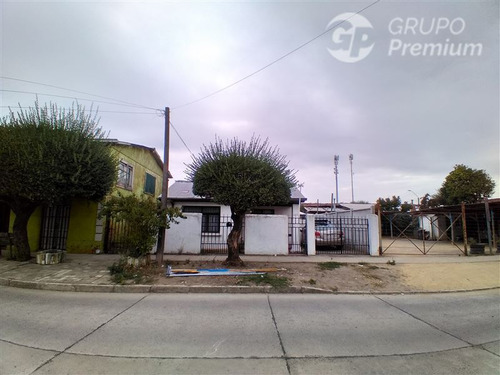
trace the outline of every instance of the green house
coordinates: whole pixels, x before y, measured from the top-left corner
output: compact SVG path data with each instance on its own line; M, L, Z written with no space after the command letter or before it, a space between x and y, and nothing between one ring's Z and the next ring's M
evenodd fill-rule
M99 219L98 214L100 207L99 203L79 199L75 199L67 204L40 207L33 213L28 225L28 234L31 251L51 249L65 250L70 253L116 252L116 246L119 229L116 225L104 219ZM119 162L116 186L110 194L148 194L157 198L161 193L162 189L163 162L154 148L113 140L108 140ZM0 204L0 233L12 232L14 215L6 204Z

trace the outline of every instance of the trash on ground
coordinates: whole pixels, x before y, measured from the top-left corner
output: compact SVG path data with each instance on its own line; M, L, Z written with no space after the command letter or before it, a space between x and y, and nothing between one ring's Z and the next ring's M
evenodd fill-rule
M166 275L168 277L176 277L199 276L231 276L254 275L260 275L264 274L268 272L276 272L279 270L276 268L268 268L246 269L174 269L170 266L167 266Z

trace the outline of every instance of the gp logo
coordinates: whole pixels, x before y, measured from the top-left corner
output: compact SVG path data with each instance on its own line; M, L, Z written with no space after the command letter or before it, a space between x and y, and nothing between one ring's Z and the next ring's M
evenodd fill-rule
M364 17L358 14L349 12L338 15L328 23L327 29L337 25L333 30L331 39L333 43L332 47L327 48L330 54L335 58L340 61L348 63L353 63L361 60L367 57L373 49L374 42L370 40L372 35L373 27L369 21Z

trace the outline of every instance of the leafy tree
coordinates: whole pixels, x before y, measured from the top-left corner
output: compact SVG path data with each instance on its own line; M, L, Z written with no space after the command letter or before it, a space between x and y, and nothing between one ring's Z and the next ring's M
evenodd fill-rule
M37 206L65 202L75 197L97 201L101 200L110 190L114 184L117 164L108 145L100 140L105 137L92 110L87 114L82 106L76 105L67 110L58 108L56 104L40 107L37 101L34 107L14 113L11 109L10 115L0 119L0 200L8 204L15 215L13 230L18 260L30 260L30 250L27 234L27 222Z
M473 169L462 164L457 164L454 168L447 176L444 181L435 198L440 204L449 205L459 204L463 202L468 203L473 203L478 202L492 195L495 187L495 181L483 170Z
M382 235L388 235L394 233L393 229L396 228L395 234L399 236L403 230L407 235L411 235L416 226L413 222L412 216L409 212L413 207L413 205L407 202L401 203L401 199L400 196L393 196L390 198L380 198L377 200L382 212L388 213L382 216Z
M295 172L289 169L285 157L280 155L277 147L271 147L267 139L262 142L260 138L253 137L248 144L235 138L224 143L220 138L216 138L215 143L203 147L200 154L194 157L192 162L187 167L186 173L193 183L193 193L200 196L210 197L217 203L230 206L232 219L234 224L227 240L228 250L227 264L234 264L241 263L239 256L239 239L241 235L243 218L246 212L253 207L261 206L287 204L290 200L290 190L296 183Z
M392 196L392 198L383 198L379 197L377 201L382 211L399 211L399 209L401 205L401 200L400 196Z
M168 208L162 211L160 202L149 196L144 195L139 197L134 194L125 196L120 195L111 197L104 203L100 213L100 217L106 216L114 219L118 222L125 222L128 227L123 239L125 246L124 255L136 258L149 254L155 243L160 229L170 228L171 223L178 223L175 219L180 217L184 218L179 208Z

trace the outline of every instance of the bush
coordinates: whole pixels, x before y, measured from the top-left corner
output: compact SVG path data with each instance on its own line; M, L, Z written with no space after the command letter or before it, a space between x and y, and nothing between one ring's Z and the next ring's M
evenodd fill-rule
M164 228L169 228L172 222L177 223L176 218L184 218L181 212L178 208L169 208L163 211L158 201L151 197L143 195L139 197L133 194L132 195L124 196L119 193L119 195L110 197L103 205L100 215L100 217L106 216L114 219L118 222L125 222L128 228L122 239L124 246L124 250L120 252L126 256L137 258L149 254L156 242L159 231Z

